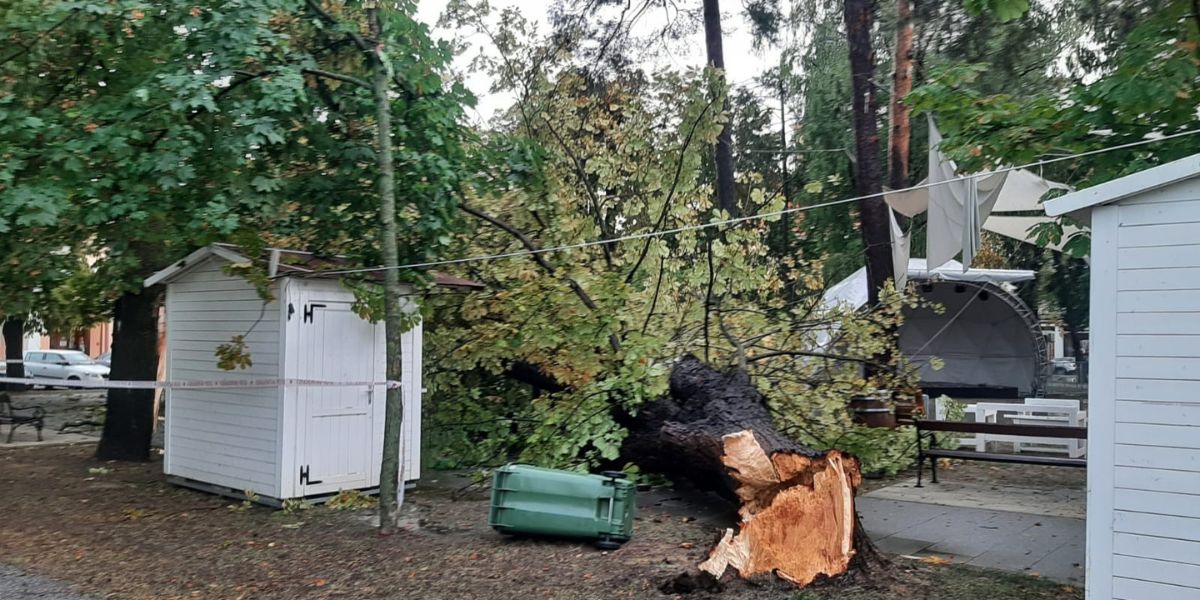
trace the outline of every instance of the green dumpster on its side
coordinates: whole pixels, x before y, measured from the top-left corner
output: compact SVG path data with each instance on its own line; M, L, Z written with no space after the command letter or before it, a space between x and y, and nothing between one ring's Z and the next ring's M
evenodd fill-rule
M583 474L524 465L509 464L496 470L493 479L489 526L507 535L520 533L596 540L600 548L615 548L632 536L636 487L619 472L607 472L603 475Z

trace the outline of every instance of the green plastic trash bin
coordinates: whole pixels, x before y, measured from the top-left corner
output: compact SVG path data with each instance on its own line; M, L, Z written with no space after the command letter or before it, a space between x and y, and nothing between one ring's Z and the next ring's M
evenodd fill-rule
M606 472L602 475L583 474L524 465L509 464L496 470L494 474L489 525L498 531L508 534L520 533L596 540L597 546L613 550L632 536L636 487L619 472Z

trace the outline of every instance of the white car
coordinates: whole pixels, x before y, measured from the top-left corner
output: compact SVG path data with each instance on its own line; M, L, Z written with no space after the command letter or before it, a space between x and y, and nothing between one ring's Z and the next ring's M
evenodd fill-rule
M109 367L97 363L84 352L71 350L27 351L24 358L26 376L32 378L57 379L72 381L103 381L109 378Z

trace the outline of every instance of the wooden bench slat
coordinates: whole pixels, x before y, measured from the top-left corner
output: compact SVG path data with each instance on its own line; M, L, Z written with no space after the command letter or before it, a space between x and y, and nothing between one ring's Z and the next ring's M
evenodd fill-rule
M1086 467L1086 459L1057 457L988 453L983 452L934 448L924 450L924 454L931 457L964 459L997 462L1077 467L1079 468Z
M1027 425L931 420L915 420L914 425L920 431L935 431L965 433L976 433L1049 438L1080 439L1087 439L1087 427L1082 427L1051 425Z

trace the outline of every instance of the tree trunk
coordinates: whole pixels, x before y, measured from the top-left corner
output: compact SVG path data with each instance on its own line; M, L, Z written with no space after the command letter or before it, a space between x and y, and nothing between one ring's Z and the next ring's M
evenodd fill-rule
M741 501L739 533L728 529L700 569L718 578L731 566L744 578L771 572L798 585L805 585L822 576L845 574L856 554L874 555L874 551L855 523L854 493L861 480L857 460L836 450L822 452L799 445L776 431L763 397L743 371L719 372L689 355L672 370L669 396L644 406L635 417L625 417L629 433L621 451L646 470L688 480L702 488L714 490Z
M781 56L779 71L780 119L781 166L783 203L784 211L791 208L791 196L790 175L788 161L789 157L788 146L786 105L787 95L786 78L791 74L789 66ZM791 213L785 212L782 217L783 240L782 238L783 256L791 257ZM796 292L794 286L788 286L788 301L794 301ZM785 274L790 270L785 267L781 269Z
M911 110L903 101L913 89L914 33L911 0L897 0L897 25L892 92L890 102L889 175L889 186L893 189L902 189L909 186L909 166L911 131L910 114Z
M1085 371L1087 367L1087 358L1082 349L1082 340L1078 326L1068 325L1068 339L1070 340L1072 351L1072 356L1075 360L1076 366L1075 378L1077 383L1085 383L1088 381Z
M714 152L718 205L723 210L731 217L738 217L740 213L736 195L735 173L732 146L732 123L727 121L718 137ZM703 0L703 15L708 66L720 71L720 77L727 82L723 53L723 46L719 0ZM727 100L722 110L726 109L729 104Z
M397 268L400 264L397 240L394 161L392 144L391 105L388 95L389 79L385 56L381 47L370 57L373 75L373 88L377 122L377 160L381 226L379 231L384 263L384 292L386 355L386 377L389 382L399 382L402 378L402 334L406 328L402 305L403 293ZM379 505L380 533L390 533L397 527L402 498L403 480L400 439L403 421L403 400L402 389L389 383L386 393L383 454L381 464ZM379 8L369 8L367 12L371 36L374 40L382 40Z
M158 315L161 288L155 287L124 294L115 302L110 379L115 380L156 381L159 361L158 344ZM149 459L154 425L154 401L155 393L153 389L114 389L108 389L104 427L96 455L101 460L145 461Z
M24 319L20 317L10 316L3 322L2 333L5 346L5 360L7 361L5 375L6 377L21 378L25 376L23 360L24 326ZM11 392L26 389L25 384L15 383L10 383L3 387Z
M877 4L875 0L845 0L845 20L849 45L852 97L852 107L856 152L856 166L855 187L857 195L871 197L860 201L860 228L866 252L866 266L869 284L869 305L878 303L879 292L887 282L894 278L887 208L882 196L881 164L873 78L875 69L871 37Z

